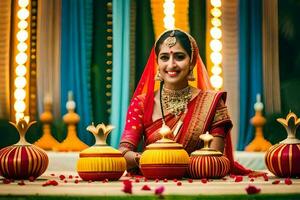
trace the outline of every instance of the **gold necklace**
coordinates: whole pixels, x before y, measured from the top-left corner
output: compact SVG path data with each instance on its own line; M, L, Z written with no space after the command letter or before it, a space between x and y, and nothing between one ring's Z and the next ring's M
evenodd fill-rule
M187 109L187 105L190 100L192 97L192 92L190 86L188 86L180 90L173 90L163 87L162 92L162 101L163 109L169 113L173 114L173 115L177 116L182 112L183 112Z

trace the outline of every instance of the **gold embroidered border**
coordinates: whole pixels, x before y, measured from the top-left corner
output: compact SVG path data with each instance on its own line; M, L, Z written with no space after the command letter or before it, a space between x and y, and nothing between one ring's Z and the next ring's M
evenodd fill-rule
M190 153L194 150L195 146L198 144L199 140L199 136L205 131L205 127L207 126L208 119L210 111L213 109L213 103L217 93L212 91L204 92L201 91L196 102L195 109L192 116L187 132L187 134L183 143L184 148Z

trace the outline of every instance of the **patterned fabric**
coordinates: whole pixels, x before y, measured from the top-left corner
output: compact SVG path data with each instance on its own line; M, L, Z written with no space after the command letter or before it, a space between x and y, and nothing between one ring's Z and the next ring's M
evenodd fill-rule
M213 131L211 134L225 137L231 126L231 122L227 113L225 115L226 107L221 97L226 93L219 93L211 91L206 91L204 92L200 92L194 99L189 102L187 114L182 113L177 117L171 114L166 115L166 124L174 131L181 119L183 124L176 136L169 135L168 137L183 145L184 147L189 153L200 148L199 136L207 131L217 130L219 131ZM129 150L136 151L139 143L142 138L145 146L155 142L161 138L160 134L158 132L162 125L162 120L161 118L154 121L146 122L144 120L144 111L147 107L145 104L145 94L133 99L128 110L125 128L120 145L122 151ZM227 119L218 120L215 122L216 119L222 119L216 115L217 113L224 113L222 116L227 116ZM209 123L213 120L214 123ZM229 128L224 129L225 126Z

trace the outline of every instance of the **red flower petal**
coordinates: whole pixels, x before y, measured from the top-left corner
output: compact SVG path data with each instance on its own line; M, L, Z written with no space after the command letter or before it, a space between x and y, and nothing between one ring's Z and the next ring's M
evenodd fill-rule
M230 174L230 178L235 178L236 176L234 174Z
M178 181L177 184L177 186L181 186L182 184L182 182Z
M163 178L163 182L168 182L168 179L165 178L164 180Z
M248 195L249 194L256 194L260 192L261 190L261 189L256 187L252 185L250 185L246 188L245 189Z
M123 190L121 190L125 193L133 194L132 193L132 182L129 180L124 180L123 183Z
M135 180L136 183L139 183L140 181L139 177L138 179L137 177Z
M158 186L155 190L155 195L162 195L162 193L163 193L165 188L163 187L165 186L160 186L159 188Z
M64 180L64 183L67 183L67 180Z
M145 182L149 181L148 180L145 176L144 181Z
M34 182L35 181L35 177L31 176L30 176L28 180L31 182Z
M285 181L286 186L287 185L291 185L292 184L292 180L290 178L286 178Z
M250 181L253 182L254 182L254 178L251 178Z
M71 175L69 175L69 179L72 179L74 177Z
M25 185L24 180L22 180L17 184L21 186Z
M60 180L64 180L66 177L63 175L61 175L59 176Z
M203 178L202 177L201 182L205 184L206 183L209 181L205 178Z
M53 173L49 175L54 176L56 175Z
M2 183L3 181L3 184L10 184L11 183L10 179L3 179Z
M193 179L188 179L188 182L191 183L193 182Z
M236 176L235 178L235 182L239 182L243 181L243 177L241 176Z
M175 177L175 179L173 179L173 182L177 182L178 181Z
M224 177L221 179L225 181L228 179Z
M76 184L80 183L78 182L80 181L76 179L74 182Z
M155 179L156 184L158 181L159 183L159 179Z
M147 185L145 185L140 189L143 190L148 190L148 191L152 189Z
M280 182L280 180L275 180L271 183L274 184L279 184Z
M56 186L58 185L58 182L54 180L50 180L46 181L43 185L42 183L42 186L47 186L51 185Z
M268 178L267 174L265 174L263 175L264 181L268 181L269 180L269 176Z

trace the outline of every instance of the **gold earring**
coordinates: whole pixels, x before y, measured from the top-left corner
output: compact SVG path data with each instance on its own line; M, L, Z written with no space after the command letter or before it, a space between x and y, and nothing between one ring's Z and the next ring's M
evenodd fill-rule
M193 70L190 70L189 75L188 73L187 80L190 81L195 81L195 76L194 78Z
M158 81L163 81L163 80L160 74L159 70L157 70L157 72L155 76L155 80Z

